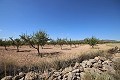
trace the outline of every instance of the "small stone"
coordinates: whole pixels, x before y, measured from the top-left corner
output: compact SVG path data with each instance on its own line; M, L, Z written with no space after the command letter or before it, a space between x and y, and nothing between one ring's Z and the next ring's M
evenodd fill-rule
M19 74L20 77L25 77L25 73L21 72Z
M92 66L92 64L89 60L87 63L87 66L91 68Z
M1 79L2 80L12 80L13 77L11 76L7 76Z
M53 77L57 77L62 74L59 72L54 72Z
M75 76L71 79L73 80L77 80L77 77Z
M25 80L34 80L38 79L38 74L34 72L28 72L25 77Z
M102 64L102 61L100 60L96 63L101 64Z
M106 59L105 57L100 57L100 59L103 63Z
M65 74L72 71L73 69L71 66L66 68L61 72L64 74Z
M98 61L99 59L100 61L100 57L99 56L94 58L94 59Z
M80 65L80 63L76 62L74 67L73 68L73 69L77 69Z
M89 59L89 60L92 64L97 62L97 60L95 59Z
M24 76L23 78L19 79L20 80L24 80Z
M18 75L17 75L11 79L14 80L18 80L22 78L23 77L21 77Z
M80 73L75 73L75 75L80 77Z
M77 80L81 80L81 77L79 76L77 76Z
M82 63L80 65L84 67L85 69L87 66L86 67L88 60L84 60L86 61L82 61Z
M60 80L64 78L62 76L58 76L58 79Z
M72 80L72 78L76 75L74 73L70 72L68 74L68 80Z
M83 66L80 66L79 68L80 72L83 72L84 70Z
M113 66L113 65L112 61L108 60L105 61L101 63L104 65L106 65Z
M102 68L102 64L100 63L94 63L93 66L95 68Z
M71 72L75 73L80 73L80 69L76 69Z

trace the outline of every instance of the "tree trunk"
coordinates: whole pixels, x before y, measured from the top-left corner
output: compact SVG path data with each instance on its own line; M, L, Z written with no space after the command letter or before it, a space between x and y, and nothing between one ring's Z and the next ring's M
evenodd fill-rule
M17 52L19 52L19 46L17 46Z
M77 47L75 44L75 49Z
M38 49L37 47L38 55L39 57L39 54L42 58L42 53L40 53L39 49L39 45L37 45Z
M62 45L60 45L61 49L62 51Z
M94 45L92 45L92 48L94 48Z
M43 46L40 47L43 49Z
M5 48L5 50L7 50L6 46L4 46Z
M72 48L72 45L70 43L70 48Z

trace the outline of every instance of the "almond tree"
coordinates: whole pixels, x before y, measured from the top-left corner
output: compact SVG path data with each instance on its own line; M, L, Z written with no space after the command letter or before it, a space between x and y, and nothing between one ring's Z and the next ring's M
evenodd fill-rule
M39 46L41 46L43 50L43 47L47 42L49 39L48 34L43 31L39 31L30 36L26 34L24 34L20 35L21 39L22 39L34 48L38 51L38 56L39 54L42 58L42 53L40 53Z
M67 44L70 45L70 49L72 46L72 40L70 39L71 40L67 40Z
M10 38L12 42L16 47L17 48L17 52L19 52L19 48L22 44L21 40L19 38L13 39L11 36Z
M4 40L0 39L0 46L4 46L6 51L7 49L7 47L11 45L11 41L9 40L4 39L6 40Z
M54 48L57 43L55 40L54 40L51 40L49 43L49 44L54 45Z
M60 45L60 46L62 50L62 47L65 43L66 45L66 39L64 39L58 38L57 40L57 44Z
M94 48L94 47L98 42L99 40L97 38L93 37L89 38L84 39L84 42L88 44L93 48Z

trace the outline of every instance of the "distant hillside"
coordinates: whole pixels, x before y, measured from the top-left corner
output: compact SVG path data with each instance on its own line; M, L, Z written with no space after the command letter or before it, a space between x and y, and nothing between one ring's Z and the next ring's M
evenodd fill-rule
M102 42L109 43L115 43L120 42L120 41L114 40L101 40Z

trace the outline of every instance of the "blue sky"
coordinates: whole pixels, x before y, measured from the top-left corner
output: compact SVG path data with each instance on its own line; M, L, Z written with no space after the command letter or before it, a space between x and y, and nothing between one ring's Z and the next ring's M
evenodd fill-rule
M16 38L17 37L19 37L19 35L26 32L30 34L38 30L44 30L48 33L50 37L56 39L57 37L61 38L65 38L80 39L85 39L83 38L94 36L101 39L109 39L120 40L120 0L0 0L0 38L7 38L12 36Z

